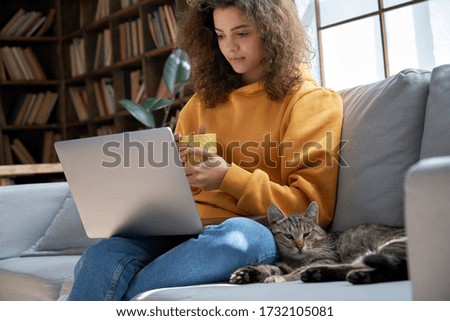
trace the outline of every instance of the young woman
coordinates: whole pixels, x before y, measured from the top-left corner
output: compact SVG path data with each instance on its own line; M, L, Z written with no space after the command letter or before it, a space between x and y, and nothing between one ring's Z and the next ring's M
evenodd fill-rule
M310 53L308 41L292 0L192 0L180 26L179 47L187 51L192 67L192 82L196 93L181 112L176 131L182 136L203 131L216 133L218 146L217 154L195 148L180 147L180 155L186 162L186 172L201 217L206 227L200 235L188 237L151 237L140 239L131 239L116 237L104 240L88 249L77 265L74 284L69 300L127 300L142 292L157 288L227 281L232 272L245 265L273 264L277 257L277 249L270 231L252 218L265 215L269 204L275 203L287 213L302 212L313 199L320 205L320 223L324 228L333 218L338 165L336 161L342 121L342 104L338 95L332 91L319 87L306 70ZM191 164L186 160L191 153L200 156L202 160L199 164Z

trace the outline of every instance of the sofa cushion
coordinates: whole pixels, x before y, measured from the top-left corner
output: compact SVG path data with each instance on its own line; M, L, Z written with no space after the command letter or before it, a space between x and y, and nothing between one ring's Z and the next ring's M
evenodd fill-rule
M264 284L233 285L227 284L216 284L158 289L149 291L136 296L133 300L162 301L221 301L225 300L230 301L338 301L348 300L355 301L379 300L383 301L408 300L412 299L411 281L390 282L356 286L344 281L338 282L310 283L303 283L300 281L291 282Z
M0 300L57 300L60 295L61 288L65 281L73 276L74 267L80 256L51 256L49 257L37 257L15 258L0 260L0 282L1 286L0 295Z
M349 89L340 92L344 105L344 117L342 135L341 165L339 171L337 198L335 217L331 226L331 230L342 230L352 226L364 223L380 223L397 226L403 226L403 184L405 173L409 167L419 159L421 143L430 76L430 72L408 69L388 78L378 82Z
M2 229L0 236L0 259L17 256L31 247L42 237L61 207L69 192L69 188L67 183L44 183L42 184L30 184L6 186L0 187L0 202L1 206L0 215L2 226L7 227Z
M68 193L61 204L57 214L42 237L29 249L22 253L22 256L41 255L60 255L65 254L67 255L82 254L85 248L97 242L98 240L88 238L83 227L79 214L77 210L71 193Z
M432 157L450 155L450 65L443 65L434 69L431 75L429 95L427 106L421 152L421 159Z

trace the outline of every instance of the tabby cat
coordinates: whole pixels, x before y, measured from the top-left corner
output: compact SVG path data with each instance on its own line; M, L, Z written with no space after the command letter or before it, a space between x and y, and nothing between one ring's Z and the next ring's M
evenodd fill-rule
M275 238L280 254L279 261L274 265L268 265L246 266L235 271L230 278L230 282L235 284L281 282L299 280L306 282L320 282L346 280L354 284L362 284L402 280L408 279L406 251L406 237L404 229L373 224L361 225L342 232L326 232L317 224L319 211L317 202L312 202L304 214L296 214L287 216L275 205L269 206L267 218L270 228Z

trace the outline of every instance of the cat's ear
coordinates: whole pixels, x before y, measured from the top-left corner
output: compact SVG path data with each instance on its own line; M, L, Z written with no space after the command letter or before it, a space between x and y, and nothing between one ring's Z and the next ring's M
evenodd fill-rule
M304 213L304 216L313 220L316 222L318 222L319 212L319 208L317 202L313 201L312 201Z
M268 209L267 213L268 219L269 224L280 221L281 220L286 218L286 215L282 212L280 208L274 204L271 204Z

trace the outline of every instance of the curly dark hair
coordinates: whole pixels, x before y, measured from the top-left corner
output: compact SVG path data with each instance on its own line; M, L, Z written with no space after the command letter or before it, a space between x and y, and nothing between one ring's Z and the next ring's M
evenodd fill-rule
M303 25L298 16L297 9L293 0L188 0L188 9L181 15L177 46L187 52L192 67L191 83L194 89L209 108L215 107L218 103L226 101L230 92L242 86L243 82L240 75L235 72L220 51L214 27L213 16L213 9L233 6L238 7L250 21L254 21L258 32L263 42L265 52L266 72L262 79L262 83L269 98L275 101L281 100L293 86L301 84L302 76L299 68L301 64L309 65L312 52L310 42Z

